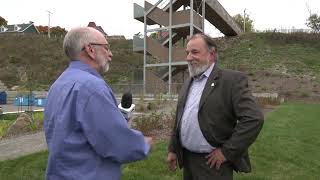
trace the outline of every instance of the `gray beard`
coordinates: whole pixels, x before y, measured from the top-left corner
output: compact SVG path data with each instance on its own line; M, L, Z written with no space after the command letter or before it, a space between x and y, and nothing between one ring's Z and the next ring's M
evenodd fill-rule
M210 66L210 64L209 63L198 66L192 66L189 62L188 64L188 68L190 77L195 77L200 75L206 71Z
M99 57L98 62L101 69L101 73L106 73L109 69L109 62L104 59L103 58L99 56L98 59Z

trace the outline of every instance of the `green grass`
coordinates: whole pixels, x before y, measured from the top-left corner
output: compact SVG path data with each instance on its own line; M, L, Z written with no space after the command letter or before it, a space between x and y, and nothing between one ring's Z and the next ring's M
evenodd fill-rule
M14 121L15 120L17 119L18 115L19 114L1 114L0 117L0 139L7 131L7 130Z
M169 171L167 167L166 160L167 156L167 144L163 142L160 142L154 147L152 153L147 159L147 160L129 164L123 167L123 180L171 180L182 179L182 175L181 171L173 172Z
M13 114L4 114L0 115L0 138L4 136L11 124L18 118L19 114L17 113ZM42 128L43 120L44 116L43 112L33 112L33 121L34 122L30 123L30 128L32 131L36 131Z
M236 174L234 179L245 180L320 180L320 138L319 134L320 130L320 123L319 119L320 109L320 104L287 103L280 106L266 117L265 124L261 133L254 145L250 149L253 172L249 174ZM174 173L167 170L166 163L166 142L160 142L155 145L151 154L146 160L126 165L123 168L123 180L171 180L182 179L182 172L178 171ZM19 179L43 179L47 160L47 151L39 153L13 160L4 161L0 162L0 179L12 180Z
M281 106L267 116L262 132L256 143L251 147L251 154L253 166L253 171L250 175L240 176L236 179L248 179L297 180L303 179L314 180L320 179L320 138L319 134L320 130L320 123L319 119L320 109L320 104L289 103L281 105Z
M43 180L45 172L47 160L47 152L41 152L34 154L30 155L13 160L4 161L0 162L0 179L3 180Z
M174 180L182 178L181 171L174 172L170 172L167 168L166 163L166 153L167 146L165 142L161 142L156 144L150 156L146 160L124 165L122 170L123 174L122 180ZM0 179L7 180L39 180L44 178L45 171L47 160L48 152L41 152L23 157L17 159L4 161L0 162Z
M7 130L13 122L14 121L8 120L0 120L0 139L7 131Z

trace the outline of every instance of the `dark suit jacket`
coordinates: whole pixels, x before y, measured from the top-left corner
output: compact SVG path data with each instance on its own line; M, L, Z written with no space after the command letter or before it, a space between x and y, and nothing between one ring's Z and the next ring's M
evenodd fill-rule
M244 172L251 172L251 167L248 152L248 147L254 142L260 131L263 125L263 115L256 103L248 87L248 82L247 78L243 73L236 71L219 69L216 64L207 81L200 100L198 116L199 124L201 130L208 143L214 147L221 147L223 153L227 160L231 162L235 171ZM183 151L181 145L179 132L185 104L192 79L189 79L184 85L179 95L175 124L169 146L169 151L177 154L179 166L183 168L183 160L182 155Z

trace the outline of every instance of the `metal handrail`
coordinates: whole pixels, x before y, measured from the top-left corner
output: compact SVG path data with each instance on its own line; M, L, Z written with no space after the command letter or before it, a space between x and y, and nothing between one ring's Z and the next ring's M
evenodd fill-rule
M160 0L150 8L145 14L146 15L147 15L155 9L163 0Z

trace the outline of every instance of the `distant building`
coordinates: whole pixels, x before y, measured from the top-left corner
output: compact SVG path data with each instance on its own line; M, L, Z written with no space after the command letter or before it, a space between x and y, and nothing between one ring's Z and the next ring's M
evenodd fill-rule
M105 32L101 26L96 26L95 22L89 22L88 27L92 27L96 29L102 33L105 37L108 37L107 33Z
M31 21L27 24L22 24L6 25L6 26L4 25L0 26L0 34L9 33L16 33L27 34L31 33L35 34L39 34L39 32L38 30L32 21Z
M108 36L108 35L103 29L101 26L96 26L96 23L94 22L89 22L88 27L92 27L100 31L107 39L118 40L123 40L121 39L125 40L126 39L125 36L121 35L116 35Z

